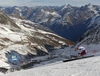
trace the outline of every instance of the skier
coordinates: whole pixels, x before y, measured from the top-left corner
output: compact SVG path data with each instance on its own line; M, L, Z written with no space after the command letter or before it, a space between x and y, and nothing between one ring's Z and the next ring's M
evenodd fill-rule
M76 51L79 50L82 52L77 54L79 55L77 56L82 56L87 54L87 52L85 48L86 47L84 47L80 45L79 45L76 50Z

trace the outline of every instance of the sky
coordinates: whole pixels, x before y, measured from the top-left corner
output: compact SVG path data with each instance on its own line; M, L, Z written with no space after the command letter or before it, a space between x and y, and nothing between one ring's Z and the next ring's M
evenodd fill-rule
M69 4L73 6L83 6L90 3L96 5L100 5L100 0L0 0L0 6L26 6L30 7L37 6L60 6L65 4Z

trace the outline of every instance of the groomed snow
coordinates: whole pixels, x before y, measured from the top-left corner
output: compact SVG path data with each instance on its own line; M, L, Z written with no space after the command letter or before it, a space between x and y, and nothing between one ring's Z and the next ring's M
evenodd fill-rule
M26 70L12 73L7 74L3 75L0 76L100 76L100 67L99 69L100 63L100 56L95 56L97 57L93 57L79 60L68 62L64 62L60 61L53 63L45 65L40 64L43 66L37 67L33 67L33 69Z
M56 50L57 55L59 55L59 57L52 60L51 60L44 62L40 63L42 64L38 64L32 67L34 68L31 69L18 71L11 73L6 74L4 75L5 74L0 75L1 76L100 76L100 67L99 69L100 63L100 49L99 51L100 47L95 45L90 44L92 45L88 46L86 46L85 44L85 46L88 51L88 53L91 53L88 55L95 54L95 56L94 57L82 59L68 62L63 62L61 61L67 59L64 57L70 55L68 54L72 54L76 55L74 54L78 52L76 51L71 51L75 49L70 47L67 48L58 50L58 51ZM95 52L92 50L95 49L95 50ZM96 46L97 49L96 50L95 47ZM61 52L62 51L64 52Z

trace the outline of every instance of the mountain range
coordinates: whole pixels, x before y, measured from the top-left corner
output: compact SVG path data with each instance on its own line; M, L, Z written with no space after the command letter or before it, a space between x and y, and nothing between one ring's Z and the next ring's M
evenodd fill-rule
M23 6L25 7L20 7L16 6L12 7L5 7L7 8L1 7L0 9L7 14L17 16L21 16L33 22L40 24L49 28L53 31L57 33L59 35L65 38L75 42L88 30L94 27L94 26L89 27L89 28L87 27L89 23L90 20L95 16L99 16L100 14L100 6L98 5L87 4L87 5L79 7L72 6L69 4L64 4L66 5L58 6L43 6L29 7Z
M52 52L50 51L54 51L55 55L56 53L60 55L62 55L59 53L63 53L62 51L58 52L59 51L55 52L54 49L62 48L62 46L70 46L74 44L75 41L76 43L76 45L74 49L68 47L68 50L73 50L80 44L84 44L85 46L89 46L87 47L88 49L91 44L100 44L100 31L99 33L100 27L100 6L98 5L93 5L89 4L81 7L75 7L68 4L66 4L62 6L43 6L29 7L23 6L25 7L20 7L16 6L12 7L0 7L0 49L0 57L2 60L1 64L0 65L3 66L4 66L6 61L7 65L10 61L11 63L10 58L11 50L15 50L18 54L18 58L21 63L26 62L28 62L31 57L38 56L43 56L48 54ZM95 47L94 48L95 50Z

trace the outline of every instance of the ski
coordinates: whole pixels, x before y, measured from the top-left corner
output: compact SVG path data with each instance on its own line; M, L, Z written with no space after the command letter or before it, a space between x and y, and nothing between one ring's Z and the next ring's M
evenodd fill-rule
M95 56L93 55L89 55L91 56L80 57L76 57L76 58L63 60L63 62L67 62L77 60L86 58L93 57Z

